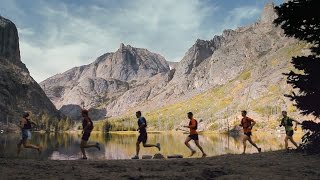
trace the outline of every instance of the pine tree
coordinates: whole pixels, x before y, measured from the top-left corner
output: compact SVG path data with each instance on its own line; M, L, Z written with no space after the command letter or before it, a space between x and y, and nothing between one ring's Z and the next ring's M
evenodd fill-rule
M277 26L281 26L284 31L285 35L307 42L311 45L311 55L307 56L292 57L292 63L299 72L292 71L285 74L287 77L287 82L293 86L293 88L298 90L298 94L293 92L287 96L294 102L296 107L300 110L303 115L312 115L319 119L320 115L320 42L320 16L319 9L320 5L319 0L293 0L275 7L278 17L274 22ZM316 145L320 143L320 125L312 121L303 121L303 128L309 130L304 136L301 148L311 153L320 153L320 148Z

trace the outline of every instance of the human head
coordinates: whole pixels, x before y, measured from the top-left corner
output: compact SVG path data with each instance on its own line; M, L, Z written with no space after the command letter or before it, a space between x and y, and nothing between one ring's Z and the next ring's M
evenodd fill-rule
M30 113L29 115L29 112L24 112L23 114L23 118L25 118L29 117Z
M244 109L242 112L241 110L241 115L244 117L246 117L247 113L246 109L245 111Z
M283 118L284 117L288 116L287 115L287 111L282 111Z
M193 113L192 112L188 112L187 115L189 119L192 119L193 117Z
M81 112L82 116L83 117L88 117L88 110L84 109L83 108Z
M142 114L141 111L137 111L136 113L136 117L139 118L140 118Z

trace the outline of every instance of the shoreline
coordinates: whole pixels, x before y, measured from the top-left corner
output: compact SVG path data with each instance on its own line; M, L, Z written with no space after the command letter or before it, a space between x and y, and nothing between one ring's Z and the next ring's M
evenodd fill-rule
M56 160L38 159L0 158L0 171L4 179L17 179L21 178L30 179L63 179L158 179L250 179L319 179L320 175L319 159L320 155L307 155L295 152L287 153L282 150L278 151L242 155L236 154L229 154L203 158L166 159L138 160L107 160L103 161L87 160L69 160L62 161Z
M228 135L241 135L242 133L242 131L236 132L238 133L232 133L216 131L198 131L198 134L201 135L219 134ZM48 131L39 130L41 131L31 131L33 132L42 134L49 133L49 134L54 133L60 133L77 134L81 134L82 130L76 130L60 131L54 132L56 131L52 131L46 132ZM99 131L92 131L92 133L96 133L115 134L139 134L139 132L137 131L111 131L107 132ZM189 132L171 130L167 131L147 131L149 135L150 134L173 134L178 133L189 134ZM259 130L255 130L257 131L253 131L253 133L266 134L285 134L285 131L279 131L273 130L275 131L269 131L265 130L263 131ZM13 133L17 134L21 132L20 131L16 131L12 132L1 131L1 134L6 134ZM296 131L295 130L295 134L304 134L304 132L300 130Z

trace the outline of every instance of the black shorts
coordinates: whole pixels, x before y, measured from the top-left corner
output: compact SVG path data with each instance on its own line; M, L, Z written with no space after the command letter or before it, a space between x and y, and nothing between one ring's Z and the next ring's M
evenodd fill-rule
M85 141L88 141L89 137L90 137L91 131L84 131L84 132L81 139Z
M294 131L292 130L288 131L286 131L286 135L292 137L294 133Z
M252 132L243 133L245 134L245 135L249 137L252 136Z
M30 137L31 134L29 129L22 129L22 140L26 140L31 138Z
M140 133L139 138L138 136L137 142L141 143L140 142L146 143L147 141L147 133Z
M199 140L198 135L199 134L192 134L187 137L189 137L193 140Z

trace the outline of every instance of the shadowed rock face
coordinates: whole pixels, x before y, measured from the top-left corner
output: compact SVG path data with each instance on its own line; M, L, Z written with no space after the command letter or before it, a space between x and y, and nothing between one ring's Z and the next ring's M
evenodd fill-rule
M11 60L10 61L10 63L14 64L22 68L26 69L26 68L20 59L19 42L18 34L17 30L15 26L11 21L0 16L0 57Z
M267 92L269 84L279 84L283 90L288 90L285 84L285 77L281 74L289 67L290 57L279 50L298 42L284 36L282 30L274 26L272 22L276 15L273 9L274 5L269 3L265 7L259 21L251 25L231 30L226 30L219 36L214 36L210 41L198 39L185 55L179 63L169 63L161 56L144 49L135 48L121 44L119 49L113 53L107 53L99 57L92 64L74 68L66 72L54 76L40 83L48 96L58 108L70 104L84 105L88 109L92 108L99 109L107 113L107 116L118 116L129 110L138 110L151 111L172 103L181 101L212 88L225 85L229 82L234 80L245 72L249 72L248 81L250 81L250 87L243 87L234 97L240 100L233 103L243 107L249 101L260 98L262 93ZM278 96L283 98L283 93ZM247 98L244 102L243 97Z
M31 111L35 114L46 113L53 116L58 116L58 112L53 104L47 97L41 88L33 79L30 75L28 70L22 62L20 58L19 42L18 33L15 25L11 21L0 16L0 85L0 112L2 113L0 117L0 121L4 121L8 115L9 121L16 120L20 117L23 111Z

